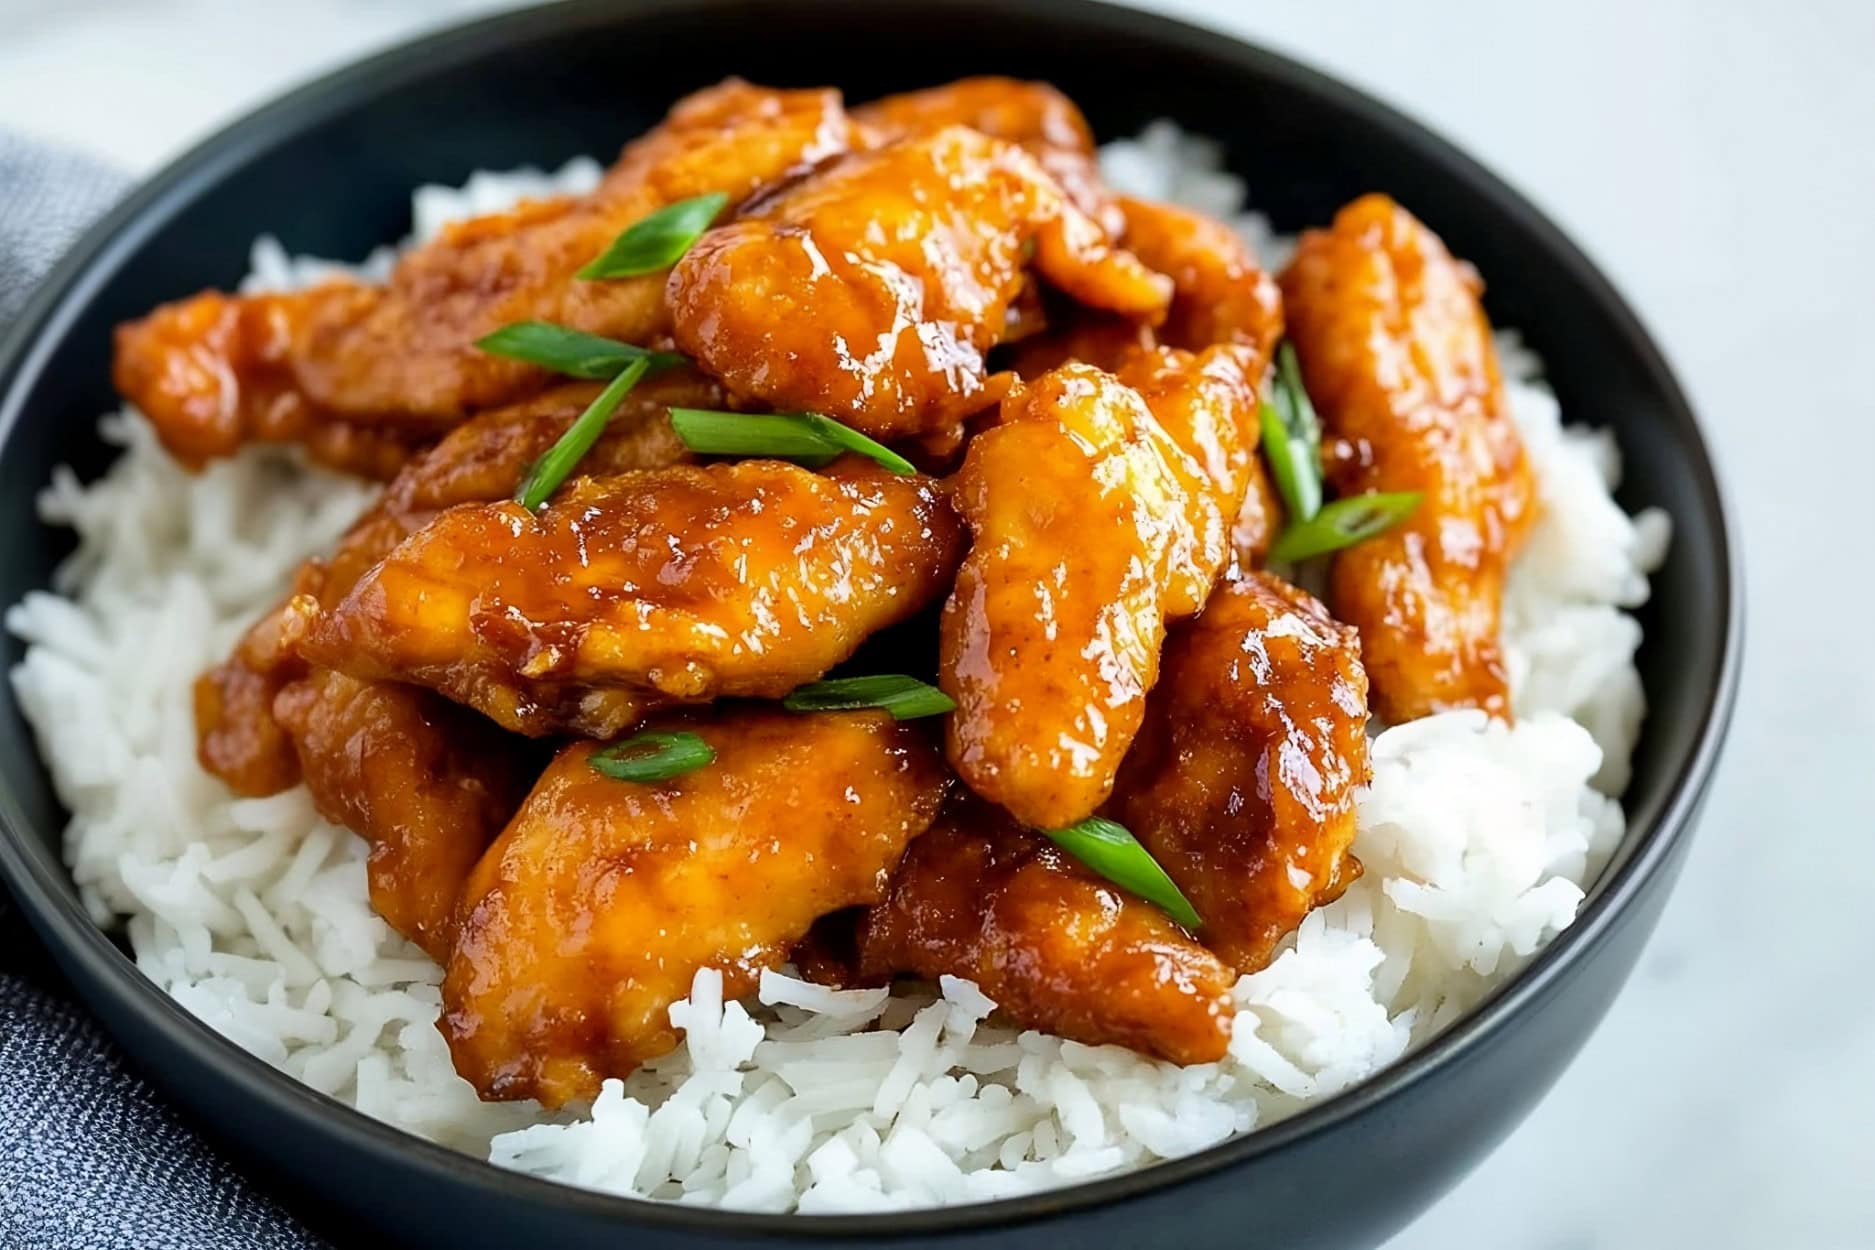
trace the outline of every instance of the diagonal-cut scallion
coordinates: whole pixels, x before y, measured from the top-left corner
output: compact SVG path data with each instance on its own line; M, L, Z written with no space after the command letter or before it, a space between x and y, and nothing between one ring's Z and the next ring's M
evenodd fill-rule
M1303 385L1294 348L1286 342L1279 346L1272 390L1260 411L1262 449L1290 525L1308 520L1321 508L1323 495L1320 421Z
M798 687L783 699L783 707L790 711L801 712L882 708L899 721L944 714L955 710L955 703L937 687L906 675L883 674L828 679Z
M900 476L915 474L915 466L882 444L828 417L813 413L756 414L672 407L670 417L675 432L690 450L703 454L784 459L817 468L850 451L868 457Z
M714 749L696 733L688 731L644 731L592 754L587 761L590 768L614 780L641 783L659 782L697 770L714 761Z
M1420 492L1367 493L1339 499L1326 505L1309 520L1288 526L1269 552L1271 559L1292 563L1346 548L1384 532L1408 517L1421 500Z
M475 346L484 352L533 364L557 373L588 380L606 380L614 377L635 360L648 360L653 372L688 362L678 353L656 351L542 321L512 323L476 341Z
M650 360L641 358L626 366L600 393L553 445L530 467L513 499L531 512L538 509L563 482L602 434L611 416L629 392L650 369Z
M1090 817L1064 829L1046 830L1044 835L1102 877L1160 907L1185 928L1195 931L1203 925L1198 913L1155 859L1123 825L1103 817Z
M631 277L659 271L673 265L708 228L730 199L726 193L714 192L676 202L645 217L624 230L603 253L577 272L578 278L590 280Z

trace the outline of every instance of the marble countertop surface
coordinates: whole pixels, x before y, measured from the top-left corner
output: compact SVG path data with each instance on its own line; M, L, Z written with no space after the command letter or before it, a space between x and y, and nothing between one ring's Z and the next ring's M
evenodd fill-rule
M1722 1250L1857 1250L1875 1245L1875 1012L1868 916L1875 903L1875 817L1858 780L1875 774L1875 674L1864 653L1875 605L1868 476L1875 457L1869 362L1875 355L1875 73L1875 5L1862 0L1577 0L1573 3L1159 0L1159 7L1295 54L1375 91L1452 137L1542 204L1613 275L1666 347L1708 425L1743 529L1751 620L1750 654L1735 729L1689 864L1638 972L1582 1056L1525 1124L1477 1171L1389 1245L1394 1250L1630 1250L1697 1245ZM62 139L142 172L288 85L415 31L498 6L488 0L0 0L0 124Z

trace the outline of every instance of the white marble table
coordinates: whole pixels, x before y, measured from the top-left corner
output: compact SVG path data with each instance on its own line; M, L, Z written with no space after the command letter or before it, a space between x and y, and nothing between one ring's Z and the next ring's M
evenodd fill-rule
M1875 420L1867 362L1875 358L1875 115L1875 5L1859 0L1584 0L1555 4L1159 0L1164 7L1291 51L1383 94L1455 138L1545 205L1619 281L1665 344L1709 424L1743 525L1750 579L1751 654L1732 744L1689 867L1639 972L1584 1055L1511 1141L1391 1246L1396 1250L1629 1250L1694 1244L1724 1250L1850 1250L1875 1246L1875 1019L1868 917L1875 908L1875 821L1857 785L1875 774L1875 672L1868 663L1875 561L1869 556ZM289 84L415 29L495 6L488 0L307 0L0 0L0 123L61 138L146 171L210 128Z

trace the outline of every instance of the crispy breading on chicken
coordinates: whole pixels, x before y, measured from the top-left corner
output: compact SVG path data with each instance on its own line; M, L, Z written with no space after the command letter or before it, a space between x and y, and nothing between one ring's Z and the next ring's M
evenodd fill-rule
M878 439L955 435L965 418L997 401L1001 390L988 376L984 355L1010 332L1010 308L1024 288L1027 269L1088 305L1151 321L1164 312L1171 284L1113 246L1104 230L1075 207L1026 150L961 127L849 156L750 205L739 218L706 233L673 268L669 289L677 345L733 391L781 409L808 409L835 417Z
M1228 1048L1233 1018L1231 970L1153 905L1106 882L1039 835L1022 829L988 804L966 801L949 804L932 830L914 842L893 876L887 899L869 910L858 931L859 973L864 979L909 974L931 979L948 974L972 980L1018 1024L1094 1045L1115 1043L1183 1064L1218 1061Z
M545 320L634 343L653 345L669 332L663 272L619 280L581 281L574 276L625 228L680 199L721 191L735 201L847 148L852 130L834 90L776 91L732 80L680 101L663 123L629 145L597 189L587 195L524 203L509 211L457 223L401 258L387 286L334 282L300 292L238 298L211 292L163 308L118 329L114 378L119 391L149 416L168 449L187 465L227 455L248 441L305 441L321 459L388 477L412 442L434 438L476 411L512 402L549 384L541 369L478 351L474 341L514 321Z
M1282 282L1289 328L1307 388L1329 435L1325 475L1338 495L1410 490L1422 492L1421 503L1405 523L1337 554L1329 597L1336 614L1359 629L1376 712L1392 723L1447 709L1473 707L1509 716L1508 684L1499 639L1501 593L1508 566L1534 513L1534 481L1506 403L1476 271L1454 258L1432 232L1386 196L1368 195L1341 209L1330 229L1306 231Z
M468 710L422 688L396 683L363 681L322 669L286 687L274 703L279 722L290 735L316 808L329 820L353 830L370 844L367 875L372 908L393 928L440 961L447 959L453 937L457 898L473 866L520 805L541 759L532 743L516 738Z
M435 688L521 733L609 737L661 702L703 702L718 697L780 697L847 658L870 634L909 617L945 592L960 556L962 532L941 484L848 457L822 474L777 461L752 460L580 479L536 514L513 502L452 508L408 539L363 577L339 605L321 614L305 600L307 632L299 650L308 659L358 676L410 681Z
M716 752L709 766L655 784L614 781L588 765L599 744L580 742L563 749L470 878L443 987L442 1028L459 1071L489 1099L537 1098L550 1107L598 1093L599 1084L673 1048L680 1038L668 1015L701 968L721 970L726 998L753 991L761 969L778 966L820 915L878 900L906 845L933 821L949 781L936 752L920 731L878 712L795 714L745 709L658 725L695 732Z
M1257 971L1267 963L1276 944L1314 908L1337 898L1361 871L1349 849L1356 831L1355 791L1368 777L1366 683L1356 631L1333 620L1319 601L1265 572L1220 583L1201 615L1172 629L1144 725L1119 775L1109 813L1131 830L1185 894L1204 921L1201 940L1241 973Z
M1079 108L1066 95L1047 83L996 76L977 76L929 88L892 95L854 108L850 112L868 147L929 135L949 125L962 125L990 137L1016 144L1030 152L1080 209L1115 234L1124 223L1100 181L1094 136Z
M300 754L273 714L279 691L306 676L309 669L292 644L293 626L286 605L299 595L311 596L324 608L334 607L364 574L440 511L461 503L494 501L512 495L530 465L558 439L599 392L598 384L562 385L521 403L486 413L463 424L401 471L375 506L349 530L328 559L310 561L298 571L289 597L248 630L229 658L198 678L193 691L199 758L204 768L246 797L274 794L300 780ZM682 463L691 457L670 427L669 405L713 406L723 399L715 384L688 370L672 370L643 382L629 394L583 462L591 472L616 473Z
M1238 404L1254 403L1254 389L1224 355L1200 357L1170 352L1144 360L1139 378L1151 398L1091 365L1069 364L1038 379L1003 401L1000 424L973 437L957 480L957 506L975 536L941 618L939 684L959 705L948 726L949 759L970 787L1040 829L1066 826L1091 814L1107 796L1157 675L1166 617L1196 611L1226 559L1221 501L1205 467L1168 433L1167 423L1189 436L1232 428Z

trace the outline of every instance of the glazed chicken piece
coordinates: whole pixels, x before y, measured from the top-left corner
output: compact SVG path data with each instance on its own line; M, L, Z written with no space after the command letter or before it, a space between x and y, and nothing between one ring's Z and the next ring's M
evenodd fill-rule
M680 1039L667 1014L701 968L719 969L728 999L753 991L761 969L776 967L822 914L878 900L907 843L927 828L937 811L949 779L921 732L878 712L797 714L747 709L658 727L691 730L714 748L714 762L668 781L644 784L612 780L588 766L597 745L583 742L563 749L470 878L443 987L442 1027L458 1071L490 1099L537 1098L549 1107L596 1094L601 1082L671 1050Z
M1259 435L1257 385L1262 363L1251 349L1222 344L1197 355L1169 347L1133 351L1116 373L1120 382L1140 393L1159 426L1185 455L1166 461L1181 483L1192 544L1189 553L1175 558L1167 583L1166 614L1177 618L1199 610L1231 553L1230 526L1243 508Z
M211 291L158 308L139 321L123 324L116 332L113 381L119 393L147 414L169 454L190 468L232 453L247 442L300 444L314 461L333 469L379 480L390 479L433 434L430 430L348 422L334 417L311 404L294 375L291 356L296 338L314 307L356 299L364 288L333 287L305 293L234 296Z
M987 804L966 801L949 805L933 829L913 843L894 876L887 899L869 911L859 930L859 974L866 979L905 973L931 979L947 974L971 979L1018 1024L1094 1045L1113 1043L1183 1064L1217 1061L1227 1052L1233 1018L1232 971L1155 906L1104 881L1039 835L1022 829Z
M1284 525L1284 515L1281 502L1260 456L1252 457L1247 467L1247 488L1230 536L1230 544L1236 566L1244 570L1259 568Z
M574 276L626 227L679 200L720 190L736 202L789 173L845 150L852 132L835 91L771 91L733 79L681 101L662 124L628 146L600 186L589 195L525 203L511 211L457 223L403 258L386 287L337 282L295 293L242 298L210 293L167 306L118 330L114 378L120 392L148 415L173 455L192 466L256 440L345 443L321 457L331 462L353 457L382 476L395 467L395 448L435 437L475 411L514 401L549 384L547 375L531 366L480 352L474 340L512 322L539 318L635 343L653 344L669 331L662 272L621 280L581 281Z
M599 384L562 385L528 401L482 415L461 426L398 474L378 504L349 531L329 560L311 560L298 571L289 597L247 632L229 659L201 676L193 687L199 762L238 794L256 798L281 791L300 779L300 752L274 716L274 703L281 690L310 671L294 647L289 603L297 596L311 596L324 608L333 607L370 568L439 512L458 503L491 501L511 496L530 464L559 438L599 391ZM687 370L673 370L644 381L626 399L582 464L604 474L667 466L691 458L669 425L669 405L712 407L723 401L715 384Z
M1070 363L1079 362L1115 373L1135 354L1157 348L1160 338L1150 325L1113 316L1072 313L1064 319L1053 321L1045 331L1026 337L1011 346L1007 353L1008 368L1027 382Z
M1091 814L1106 798L1156 677L1167 616L1196 611L1225 560L1220 504L1203 465L1177 445L1140 392L1092 366L1071 363L1026 385L1002 404L1001 423L973 438L957 480L956 504L975 536L942 616L939 683L959 706L948 722L949 759L970 788L1038 828L1065 827ZM1253 393L1225 356L1210 358L1173 353L1152 358L1152 394L1169 423L1185 432L1232 427L1235 405L1253 401Z
M1102 228L1073 206L1027 151L959 126L846 158L751 205L739 219L707 232L674 267L668 290L677 345L737 394L757 398L779 410L808 409L838 418L878 439L956 436L965 417L997 402L1003 379L988 379L984 355L1010 331L1010 308L1024 288L1026 265L1082 303L1149 321L1164 313L1170 284L1112 245Z
M1371 491L1421 491L1423 500L1404 524L1340 552L1333 565L1330 601L1337 615L1359 629L1377 714L1394 724L1452 708L1478 708L1508 718L1508 688L1498 632L1505 572L1534 513L1532 475L1505 401L1476 271L1452 257L1432 232L1384 195L1369 195L1341 209L1330 229L1307 231L1282 281L1286 311L1305 384L1330 436L1325 476L1340 497Z
M521 733L610 737L662 701L700 702L723 696L778 698L848 657L868 635L912 616L947 588L961 552L961 529L940 484L849 458L822 474L777 461L753 460L581 479L535 515L513 502L452 508L400 545L327 613L302 599L305 658L358 676L410 681L433 687Z
M910 138L920 138L954 124L1024 147L1062 188L1075 205L1110 233L1118 233L1125 222L1100 183L1093 133L1077 105L1050 84L995 76L978 76L926 89L893 95L853 109L851 115L868 146L880 146Z
M1145 265L1169 278L1174 293L1164 323L1156 328L1114 316L1077 309L1056 309L1050 330L1022 342L1012 353L1011 367L1027 379L1072 360L1080 360L1117 373L1134 354L1162 344L1194 351L1227 344L1246 349L1244 372L1259 384L1284 327L1278 284L1261 267L1248 245L1224 223L1187 209L1124 196L1118 202L1125 215L1121 243Z
M371 845L367 868L371 906L391 926L440 962L447 959L453 937L456 901L472 867L519 806L538 764L531 744L508 735L489 722L425 689L396 683L362 681L327 670L319 670L285 688L274 704L280 723L292 737L316 808L328 819L355 831Z
M1271 575L1260 573L1220 584L1200 616L1171 630L1143 728L1121 771L1109 812L1146 846L1204 919L1203 942L1242 974L1265 967L1276 944L1313 909L1337 898L1360 874L1349 848L1356 833L1355 791L1368 778L1366 683L1356 631L1333 620L1318 601Z
M1235 347L1235 367L1260 389L1273 352L1285 329L1280 289L1243 240L1225 224L1185 208L1124 196L1120 201L1127 222L1123 242L1147 265L1171 278L1175 289L1171 309L1157 336L1166 343L1192 350L1224 345ZM1230 459L1230 476L1213 473L1237 502L1229 542L1235 562L1247 568L1260 564L1281 525L1280 506L1260 458L1252 454L1261 436L1255 401L1243 409L1238 435L1241 459Z
M1125 217L1124 245L1149 267L1171 278L1174 292L1170 310L1158 333L1164 343L1192 350L1219 344L1233 344L1251 349L1255 356L1245 368L1258 383L1285 328L1281 293L1274 278L1264 271L1243 239L1224 223L1190 209L1124 196L1119 201Z
M299 595L317 596L324 582L324 571L315 561L297 570L289 595L249 628L226 660L201 674L192 685L192 707L197 739L197 760L205 771L223 781L233 793L243 797L265 797L286 789L300 781L299 761L289 733L274 719L273 703L281 690L308 672L288 637L289 604Z

